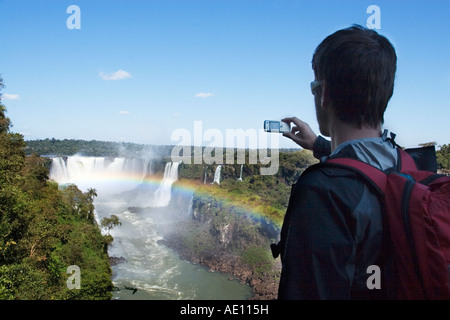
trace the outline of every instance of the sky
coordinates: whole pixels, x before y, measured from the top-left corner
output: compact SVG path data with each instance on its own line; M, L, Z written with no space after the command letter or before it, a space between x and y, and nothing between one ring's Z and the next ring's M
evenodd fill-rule
M394 94L388 106L383 127L397 134L396 142L405 147L417 147L420 143L435 142L439 145L450 144L450 98L450 0L411 1L393 0L299 1L273 0L0 0L0 33L2 45L0 52L0 74L4 83L2 101L13 124L12 131L23 134L26 140L53 138L132 142L144 144L180 144L182 138L173 133L183 131L193 144L235 146L239 142L227 141L226 130L256 131L259 141L269 136L260 132L264 120L278 120L288 116L295 116L305 121L319 134L312 95L309 86L314 77L311 66L311 59L317 45L329 34L355 24L369 26L388 38L397 50L398 62ZM292 148L299 147L287 138L277 135L279 147ZM372 5L378 6L378 12L367 9Z

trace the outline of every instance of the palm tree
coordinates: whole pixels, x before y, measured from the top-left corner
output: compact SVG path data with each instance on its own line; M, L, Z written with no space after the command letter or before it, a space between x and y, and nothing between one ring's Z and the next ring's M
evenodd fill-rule
M94 198L98 196L97 194L97 190L94 188L89 188L85 195L88 203L87 217L86 218L93 221L94 219L94 212L95 208L93 204Z
M88 189L86 194L89 201L93 202L94 197L95 197L99 196L97 194L97 190L94 188L90 188Z

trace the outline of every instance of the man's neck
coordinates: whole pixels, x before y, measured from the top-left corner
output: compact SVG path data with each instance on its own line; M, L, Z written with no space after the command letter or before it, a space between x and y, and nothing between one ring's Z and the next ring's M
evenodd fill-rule
M330 126L331 148L331 153L341 144L347 141L352 140L365 138L380 137L381 135L381 124L375 128L373 128L363 124L361 128L359 128L351 124L344 123L336 119L335 121L331 121Z

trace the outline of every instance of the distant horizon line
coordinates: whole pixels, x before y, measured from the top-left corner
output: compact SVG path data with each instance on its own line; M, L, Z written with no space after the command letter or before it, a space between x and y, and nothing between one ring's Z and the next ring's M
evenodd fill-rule
M132 145L154 147L152 146L161 147L176 147L174 146L183 147L206 148L210 147L228 149L235 149L240 150L238 149L251 150L267 149L280 150L305 150L301 147L290 147L268 148L270 147L264 148L265 147L257 148L253 148L245 147L245 148L233 146L220 146L200 145L202 146L194 145L190 145L168 144L150 144L134 142L117 141L103 140L91 139L93 140L77 139L70 139L66 138L64 139L48 138L43 139L24 139L25 143L29 142L42 141L52 141L52 140L61 142L65 141L86 142L96 142L116 144L127 144Z

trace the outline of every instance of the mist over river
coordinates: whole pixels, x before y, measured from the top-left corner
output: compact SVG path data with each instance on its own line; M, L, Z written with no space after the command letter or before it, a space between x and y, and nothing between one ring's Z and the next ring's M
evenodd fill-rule
M61 184L75 183L84 193L90 188L97 189L97 196L94 201L96 218L99 223L103 217L118 216L122 224L113 228L110 232L114 239L108 250L109 256L119 260L111 266L113 273L112 279L115 286L112 299L208 299L212 300L247 299L251 296L250 286L240 284L238 280L230 280L232 276L210 271L201 265L196 265L180 259L176 253L161 243L166 232L170 231L172 224L190 220L193 193L172 191L172 183L178 179L178 163L166 163L163 176L154 174L152 159L135 159L71 156L71 157L53 157L49 178Z

